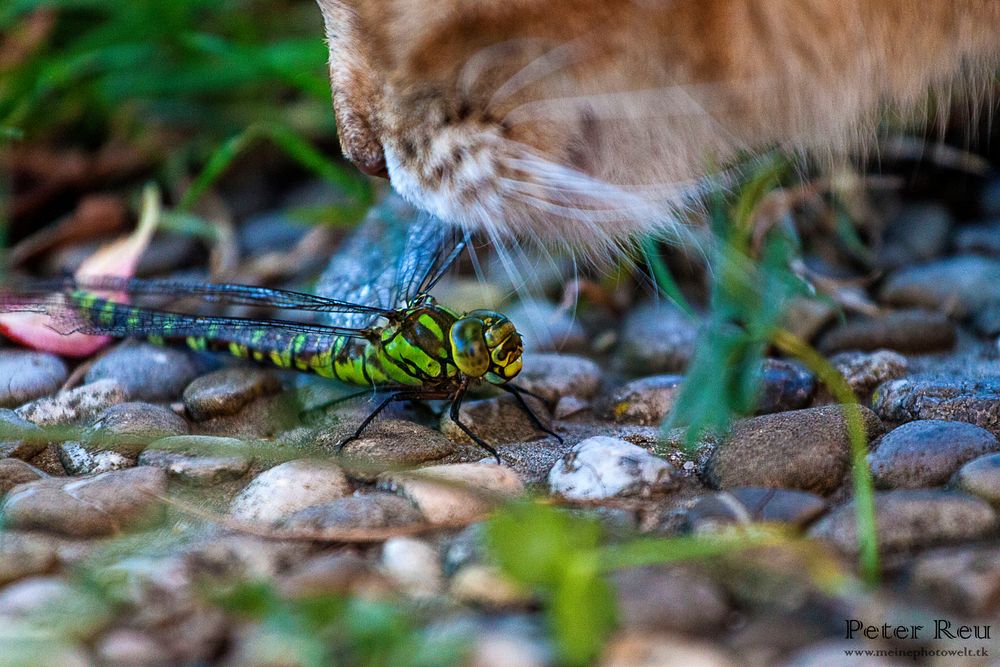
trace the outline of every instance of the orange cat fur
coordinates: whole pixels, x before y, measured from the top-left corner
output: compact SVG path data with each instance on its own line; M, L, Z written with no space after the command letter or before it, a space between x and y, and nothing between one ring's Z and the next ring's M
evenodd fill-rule
M589 245L618 243L641 230L680 231L675 214L692 200L710 165L723 165L739 153L774 146L833 154L859 147L872 138L881 112L919 108L930 90L980 86L996 65L1000 51L1000 0L320 0L329 46L334 105L344 154L367 173L388 174L395 189L410 201L449 222L499 235L510 232Z

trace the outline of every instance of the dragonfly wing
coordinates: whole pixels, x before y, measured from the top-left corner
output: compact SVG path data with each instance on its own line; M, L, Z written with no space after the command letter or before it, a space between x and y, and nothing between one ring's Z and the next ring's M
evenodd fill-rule
M461 246L453 229L433 216L417 212L393 194L370 213L364 222L333 257L319 280L315 291L319 296L391 310L406 307L414 297L429 288L457 255ZM361 328L370 325L377 316L364 313L335 313L326 316L326 322L338 326Z

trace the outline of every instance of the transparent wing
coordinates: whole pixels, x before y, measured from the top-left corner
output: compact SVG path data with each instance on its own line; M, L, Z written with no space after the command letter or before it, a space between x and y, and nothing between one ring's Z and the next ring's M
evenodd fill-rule
M322 297L369 306L382 311L404 308L418 295L430 289L464 247L456 232L446 224L430 215L418 213L396 196L391 196L370 213L363 223L332 258L317 284L315 292ZM329 324L357 329L369 326L378 315L369 312L331 312L324 318Z

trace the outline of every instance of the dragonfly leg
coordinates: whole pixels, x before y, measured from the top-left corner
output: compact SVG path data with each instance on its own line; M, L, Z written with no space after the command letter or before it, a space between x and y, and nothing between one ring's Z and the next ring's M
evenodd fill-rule
M372 394L372 390L365 390L348 394L309 408L303 411L300 416L310 414L351 400Z
M544 401L544 399L532 393L514 386L506 385L499 385L500 388L512 394L518 402L523 411L527 414L536 428L556 438L560 444L564 444L561 436L547 427L540 419L526 402L522 394L526 394Z
M464 387L455 397L452 401L449 414L452 421L469 437L479 446L491 454L495 459L498 465L502 463L498 452L491 446L482 439L460 420L460 409L464 395Z
M369 425L391 402L399 400L407 400L412 397L408 394L394 393L384 399L360 424L353 434L342 440L337 444L336 449L338 453L350 442L359 438L363 432Z
M536 393L519 386L511 383L500 385L500 388L511 393L530 396L540 401L551 411L553 411L555 407L555 402L548 399Z

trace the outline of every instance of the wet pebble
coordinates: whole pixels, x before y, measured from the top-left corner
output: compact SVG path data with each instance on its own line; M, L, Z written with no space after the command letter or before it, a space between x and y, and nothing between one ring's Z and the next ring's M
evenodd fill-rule
M786 523L798 527L803 527L815 519L826 510L826 502L822 497L808 492L783 489L752 487L743 487L701 497L687 513L686 522L689 528L695 531L713 530L724 525L752 522L765 522Z
M467 523L481 517L492 509L497 503L517 497L523 493L523 484L517 474L507 467L490 463L463 463L432 466L409 472L385 473L379 477L378 484L380 488L397 494L410 500L430 523Z
M4 458L0 460L0 497L19 484L25 483L46 477L45 473L31 465L21 460L14 458Z
M539 395L548 401L553 402L565 397L574 397L582 399L590 399L596 393L599 387L602 375L600 367L594 362L584 357L551 353L526 353L523 357L523 369L515 381L519 387Z
M679 375L655 375L631 381L610 391L595 402L595 413L602 418L618 422L635 423L645 425L659 425L672 408L680 392L684 377Z
M460 420L474 433L488 444L495 447L500 444L535 440L548 436L544 432L537 428L513 396L502 396L494 398L464 402L459 411ZM473 445L472 439L460 429L447 412L441 418L440 426L441 432L454 442ZM524 400L533 412L548 429L552 427L548 410L542 402L527 395Z
M180 396L185 387L199 374L199 368L191 353L180 349L156 346L146 342L128 341L110 351L95 362L86 375L87 383L105 379L114 379L124 387L129 397L134 400L155 401L171 400Z
M112 450L129 455L136 455L155 440L167 437L185 435L189 432L189 426L183 418L167 408L147 403L127 402L107 408L94 419L83 434L83 442L89 446Z
M960 316L969 315L996 299L996 285L1000 283L1000 261L972 255L961 255L924 264L905 268L891 275L882 286L879 299L888 304L904 307L917 307L947 312Z
M617 438L602 436L595 436L578 443L551 468L548 478L550 492L571 500L595 500L617 497L648 497L670 491L677 483L676 471L670 463L651 454L643 448Z
M650 566L618 570L612 574L611 581L614 585L622 628L659 632L675 632L685 634L712 634L722 630L731 612L725 594L712 579L692 568L659 566Z
M626 371L639 374L662 373L671 373L683 371L693 357L698 335L698 324L674 306L664 303L642 305L635 308L627 315L622 328L621 339L616 355L617 362Z
M938 548L919 555L911 567L911 586L914 591L927 599L934 600L935 604L972 617L984 617L1000 609L1000 552L995 545L972 545L966 546Z
M157 516L161 497L166 491L167 480L163 470L150 467L136 467L83 478L47 478L21 485L11 490L0 509L4 513L7 525L15 529L44 530L71 536L87 537L113 534Z
M286 462L262 472L233 499L229 511L235 519L254 524L271 524L304 508L329 502L351 493L351 488L342 469L330 461L304 459Z
M341 463L352 476L364 480L371 481L380 473L388 470L412 467L444 458L455 451L455 444L441 432L409 420L386 419L375 422L363 431L360 437L347 443L339 452ZM320 433L316 438L316 445L335 454L339 444L347 433L339 427L327 432ZM349 430L353 432L353 424Z
M953 481L957 487L969 493L977 496L995 505L1000 505L1000 454L990 454L970 461L961 467L956 474Z
M47 443L41 440L41 429L35 424L22 418L14 411L4 408L0 408L0 457L14 457L24 459L29 459L45 448Z
M878 387L873 396L873 408L880 417L886 421L899 423L923 419L937 419L968 422L986 428L996 435L1000 434L1000 378L974 379L950 376L911 376L884 383Z
M18 416L40 426L63 425L83 421L110 407L128 401L128 395L124 387L115 380L99 380L66 392L62 392L54 396L42 398L22 406L16 410Z
M78 475L95 474L128 468L136 465L136 457L131 454L124 454L114 451L95 448L86 446L79 442L66 442L57 444L58 457L60 462L67 473L71 475Z
M68 374L65 364L59 357L47 353L16 350L0 350L0 390L0 407L15 407L32 400L55 392L63 385Z
M239 439L210 436L189 435L168 437L155 441L139 455L138 464L163 468L171 479L197 486L210 486L242 477L248 470L252 461L251 457L231 453L245 447L245 443Z
M826 495L839 487L849 466L850 444L843 411L840 406L823 406L807 409L760 416L735 422L725 441L715 448L702 470L706 479L713 487L722 488L751 486L795 489ZM869 440L881 430L879 420L870 410L861 407L862 417Z
M953 243L956 251L963 254L1000 255L1000 221L992 221L981 224L965 226L959 229L955 235Z
M294 531L307 531L319 535L357 530L391 528L416 524L423 521L422 513L408 500L393 494L375 492L348 496L300 510L287 517L279 524L281 528Z
M413 597L428 597L440 593L444 584L443 574L436 549L424 540L411 537L392 537L383 543L380 562L383 569L397 584L403 590Z
M275 373L253 368L235 367L222 369L197 378L183 390L183 401L188 412L194 421L201 421L218 416L235 414L258 397L278 392L282 387Z
M803 408L809 404L816 391L816 380L813 374L798 363L774 359L765 359L761 371L761 389L756 405L756 414L767 414Z
M884 382L902 377L906 374L909 364L905 357L891 350L880 350L872 352L843 352L830 357L829 361L842 376L860 401L866 403L877 386ZM832 400L825 392L821 397L822 400Z
M906 353L924 353L949 350L955 346L957 335L955 326L944 314L923 310L900 310L886 312L878 316L852 319L838 325L821 336L817 347L826 354L848 350L872 351L884 348Z
M55 568L58 561L56 546L46 536L35 533L8 530L0 531L0 586L25 577L43 574Z
M493 609L507 610L527 606L533 604L533 598L528 590L511 580L497 566L482 564L470 564L461 568L453 574L449 583L449 593L457 602Z
M997 527L997 515L987 502L974 497L950 491L926 489L914 490L907 489L875 493L876 520L879 549L885 552L907 551L915 548L984 537ZM809 531L810 536L831 542L843 552L856 554L858 550L856 511L853 501L837 508L817 522Z
M991 432L968 423L937 420L920 420L907 423L885 434L873 452L867 456L876 485L883 488L919 488L944 484L963 464L984 454L1000 451L1000 443Z

